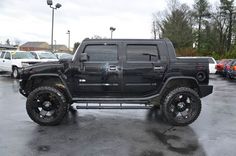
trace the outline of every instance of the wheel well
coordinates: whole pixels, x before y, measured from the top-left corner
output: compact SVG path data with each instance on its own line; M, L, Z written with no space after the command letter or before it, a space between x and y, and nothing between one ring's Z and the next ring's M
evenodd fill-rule
M163 103L164 98L168 93L176 88L182 87L186 87L190 88L194 90L198 93L199 96L200 94L200 93L197 82L193 79L189 79L185 78L186 79L180 78L175 78L177 79L173 79L166 82L168 83L164 85L163 88L160 93L160 96L157 97L151 100L151 103L155 105L158 105Z
M186 87L190 88L194 90L199 94L199 90L197 82L193 79L188 79L178 78L180 79L175 79L168 81L168 83L163 87L165 87L163 91L162 90L162 95L166 94L166 92L170 92L169 91L179 87Z
M15 67L18 68L16 65L12 65L12 72L14 67L15 69Z
M53 87L57 89L63 93L68 103L69 102L71 101L70 96L65 85L64 85L62 81L59 77L53 76L40 76L42 77L38 76L40 77L33 77L30 81L30 88L29 92L31 92L35 89L39 87L46 86L48 86Z

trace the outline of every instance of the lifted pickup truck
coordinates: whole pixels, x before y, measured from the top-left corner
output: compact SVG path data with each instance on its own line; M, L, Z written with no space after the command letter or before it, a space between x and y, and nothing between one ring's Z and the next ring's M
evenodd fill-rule
M122 104L126 103L133 104L144 104L144 106L155 106L160 107L163 116L171 125L184 126L189 124L196 120L200 113L201 109L201 102L200 98L204 97L212 93L213 86L208 85L209 81L209 68L207 59L180 59L176 58L175 50L171 42L167 39L153 40L138 40L134 39L124 40L99 40L85 39L77 50L72 60L64 60L57 62L38 64L24 69L21 74L20 85L20 93L27 97L26 107L28 115L32 120L41 125L56 125L60 123L73 103L87 103L87 105L79 108L94 108L98 109L107 108L124 108L113 104L118 103ZM89 103L100 103L97 107L92 106L90 107ZM111 107L101 106L101 102L103 104L107 103L111 104Z

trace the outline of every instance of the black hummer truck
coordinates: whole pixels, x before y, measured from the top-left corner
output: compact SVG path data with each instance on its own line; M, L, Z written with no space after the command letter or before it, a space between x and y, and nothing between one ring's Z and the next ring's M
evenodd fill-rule
M207 59L181 59L176 57L175 50L171 42L167 39L153 40L119 39L121 40L101 40L85 39L78 48L72 60L63 60L56 62L42 63L27 67L22 72L20 76L20 93L27 97L26 108L28 115L32 120L41 125L56 125L60 123L73 103L88 103L84 106L77 106L78 108L94 108L98 109L109 108L126 108L121 105L125 103L134 104L145 104L142 106L155 106L160 108L163 116L171 125L184 126L189 124L196 120L200 113L201 109L201 102L200 98L204 97L212 93L213 86L208 85L209 81L209 68ZM90 106L91 103L99 103L99 106ZM118 102L121 106L116 106ZM111 105L107 106L108 102ZM131 106L127 108L132 108L132 104Z

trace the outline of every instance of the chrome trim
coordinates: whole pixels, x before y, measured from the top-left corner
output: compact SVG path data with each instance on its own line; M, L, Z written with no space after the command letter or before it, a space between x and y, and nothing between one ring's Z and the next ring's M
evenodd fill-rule
M79 84L79 86L119 86L119 84L114 84L104 83L100 84L102 83L97 83L91 84L85 83L81 84L83 83Z

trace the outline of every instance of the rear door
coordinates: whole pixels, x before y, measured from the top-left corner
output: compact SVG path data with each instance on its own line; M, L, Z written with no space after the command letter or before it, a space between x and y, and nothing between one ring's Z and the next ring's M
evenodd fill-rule
M12 71L11 58L12 60L11 55L11 53L10 52L6 52L5 56L3 60L3 65L6 71L12 72L10 71Z
M160 87L166 67L166 62L163 62L160 57L159 49L157 44L146 44L131 42L133 43L126 43L125 46L125 52L126 52L125 56L126 58L124 62L123 73L123 78L124 82L123 86L124 96L127 97L136 97L149 96L155 94Z
M0 69L6 71L10 71L11 73L11 56L10 52L2 52L0 58Z

